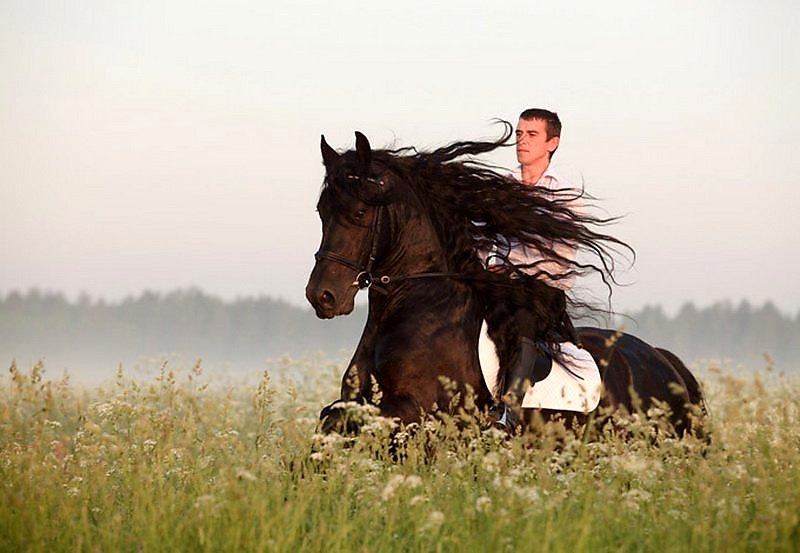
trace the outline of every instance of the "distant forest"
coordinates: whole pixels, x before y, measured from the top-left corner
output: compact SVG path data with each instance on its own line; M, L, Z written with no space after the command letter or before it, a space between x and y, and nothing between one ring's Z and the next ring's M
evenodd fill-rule
M69 302L63 295L32 290L25 293L11 293L0 299L0 362L8 366L13 358L22 368L44 358L49 373L112 370L120 363L128 366L144 358L175 355L190 363L201 357L205 366L214 365L232 370L259 371L284 354L294 357L312 355L340 363L346 362L356 345L365 320L365 309L357 309L353 315L328 321L318 320L310 310L269 298L247 298L226 302L191 288L163 294L149 292L114 303L83 297ZM776 369L800 374L800 312L792 317L782 313L770 302L758 307L743 302L738 305L719 303L699 309L688 303L674 316L667 316L660 307L650 307L616 318L605 327L619 328L673 351L689 363L721 362L731 370L763 369L771 363L763 354L768 354Z

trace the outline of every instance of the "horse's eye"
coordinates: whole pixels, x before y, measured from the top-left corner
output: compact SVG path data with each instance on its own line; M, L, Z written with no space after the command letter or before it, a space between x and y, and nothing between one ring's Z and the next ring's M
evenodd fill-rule
M362 208L363 209L359 209L356 214L356 218L359 219L363 218L366 213L366 209Z

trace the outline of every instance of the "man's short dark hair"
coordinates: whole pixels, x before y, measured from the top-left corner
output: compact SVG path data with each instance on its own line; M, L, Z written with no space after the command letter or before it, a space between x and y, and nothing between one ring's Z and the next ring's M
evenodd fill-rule
M525 110L520 114L519 118L527 121L534 120L541 120L546 122L546 128L547 140L548 140L556 136L561 137L561 123L557 113L548 110L537 108L531 108Z

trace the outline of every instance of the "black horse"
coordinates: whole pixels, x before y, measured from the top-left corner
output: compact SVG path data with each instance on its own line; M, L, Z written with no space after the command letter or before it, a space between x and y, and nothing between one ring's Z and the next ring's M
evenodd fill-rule
M518 304L532 309L541 325L537 332L544 337L561 323L552 314L551 287L515 268L499 274L484 270L475 252L498 235L525 243L558 257L555 244L569 242L594 255L595 263L570 262L570 273L600 272L607 284L613 282L613 252L625 244L592 229L610 221L575 212L568 204L521 185L471 157L492 150L508 142L512 127L504 122L506 131L498 141L462 141L427 153L412 149L372 150L366 137L356 131L356 149L339 154L322 139L321 147L326 176L317 206L322 223L322 241L305 293L320 319L351 313L358 289L369 288L369 310L366 326L342 382L340 399L322 409L322 429L342 431L346 402L374 403L373 390L380 389L379 413L406 423L417 421L426 413L455 408L451 381L464 398L469 392L480 409L493 404L493 394L485 384L478 360L477 345L482 319L489 320L490 334L497 342L501 366L507 366L512 354L513 317L502 316ZM653 347L632 336L595 328L578 328L578 338L599 364L604 388L600 406L646 411L656 401L669 406L672 426L680 433L693 430L695 412L704 408L698 381L673 353ZM540 411L546 418L556 413L574 419L576 414Z

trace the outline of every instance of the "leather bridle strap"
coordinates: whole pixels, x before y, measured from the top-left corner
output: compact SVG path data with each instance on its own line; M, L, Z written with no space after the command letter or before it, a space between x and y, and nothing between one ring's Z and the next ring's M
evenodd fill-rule
M357 273L356 278L351 285L356 286L360 289L365 289L375 284L376 290L388 295L387 285L413 279L426 278L468 278L467 273L432 272L428 272L396 276L382 275L375 280L372 275L372 269L377 257L384 206L379 203L372 229L372 243L368 258L364 260L355 261L338 253L322 249L315 253L315 260L326 259L347 267ZM384 182L373 179L365 179L369 182L374 182L381 188ZM348 178L359 178L352 176Z
M361 289L369 288L373 280L371 272L376 259L384 205L378 205L377 210L372 229L372 243L368 258L364 260L355 261L338 253L326 250L320 250L314 254L316 260L326 259L340 264L351 269L357 273L356 280L351 284Z
M368 258L364 260L355 261L338 253L326 250L321 250L314 254L316 260L326 259L347 267L357 273L356 278L351 285L363 289L369 288L374 285L376 289L385 294L389 293L386 286L408 280L424 278L468 278L469 274L463 273L441 272L427 272L396 276L382 275L375 279L371 272L376 259L381 227L384 206L379 205L373 225L372 234L372 243Z
M361 270L359 264L337 253L325 250L317 251L314 256L316 260L326 259L340 264L357 272Z

